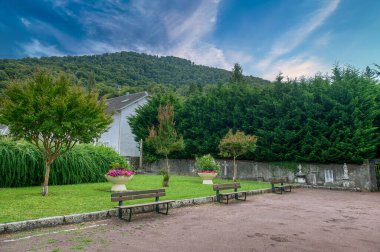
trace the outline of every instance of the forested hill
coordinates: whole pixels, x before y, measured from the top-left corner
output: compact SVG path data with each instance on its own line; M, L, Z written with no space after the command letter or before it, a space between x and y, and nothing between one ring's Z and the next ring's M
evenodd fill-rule
M100 55L52 57L15 59L4 59L0 60L0 84L12 79L22 79L29 75L38 67L46 68L54 72L58 72L63 71L70 74L75 75L80 82L86 83L92 73L97 83L101 82L110 86L142 86L156 84L171 85L175 87L190 84L195 84L202 85L228 82L231 75L230 71L206 66L196 65L188 60L170 56L162 57L132 52L119 52L115 53L108 53ZM257 77L249 76L245 76L245 82L255 85L260 85L269 83L269 81Z

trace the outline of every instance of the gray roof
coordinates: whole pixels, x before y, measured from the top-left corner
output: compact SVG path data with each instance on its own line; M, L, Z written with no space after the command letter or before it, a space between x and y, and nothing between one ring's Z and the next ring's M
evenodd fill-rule
M122 96L117 97L105 100L108 106L106 112L107 110L107 113L119 111L128 106L138 101L143 98L148 96L148 93L144 91L144 92L129 94L128 93Z

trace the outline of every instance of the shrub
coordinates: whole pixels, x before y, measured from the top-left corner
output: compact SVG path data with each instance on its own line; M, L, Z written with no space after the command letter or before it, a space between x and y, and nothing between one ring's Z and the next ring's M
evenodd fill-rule
M125 165L125 160L111 148L104 146L97 146L90 144L79 144L70 151L58 158L52 165L53 168L49 180L51 185L74 184L100 182L105 181L104 175L108 172L110 162L118 162ZM41 155L35 146L29 143L22 141L15 141L5 138L0 140L0 178L0 187L12 187L33 186L40 185L44 177L44 167Z
M199 158L197 156L196 161L196 166L198 171L201 172L219 172L220 168L220 166L210 154L206 155L205 155Z

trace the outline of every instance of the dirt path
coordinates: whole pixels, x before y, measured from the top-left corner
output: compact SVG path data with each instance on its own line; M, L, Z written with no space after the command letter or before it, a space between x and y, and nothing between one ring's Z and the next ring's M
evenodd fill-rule
M380 251L380 193L358 193L334 191L298 189L284 195L265 194L260 196L248 197L247 202L238 202L227 205L211 204L178 209L171 209L169 216L150 214L136 215L131 223L120 221L116 218L98 222L72 226L68 226L0 236L0 251L73 251L77 250L86 251L216 251L358 251Z

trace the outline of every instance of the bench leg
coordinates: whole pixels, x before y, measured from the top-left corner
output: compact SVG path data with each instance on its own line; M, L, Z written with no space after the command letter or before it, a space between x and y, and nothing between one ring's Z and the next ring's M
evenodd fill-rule
M127 212L129 216L128 218L128 222L132 221L131 220L132 214L132 208L128 208L130 209L127 209Z
M120 207L118 210L118 218L121 219L122 219L122 210Z
M235 199L237 200L246 201L246 192L241 193L244 195L244 199L239 198L238 192L236 195L235 193Z
M169 203L163 203L166 204L166 211L165 212L157 211L155 212L162 214L168 215L169 207ZM159 209L159 205L156 205L156 209Z

